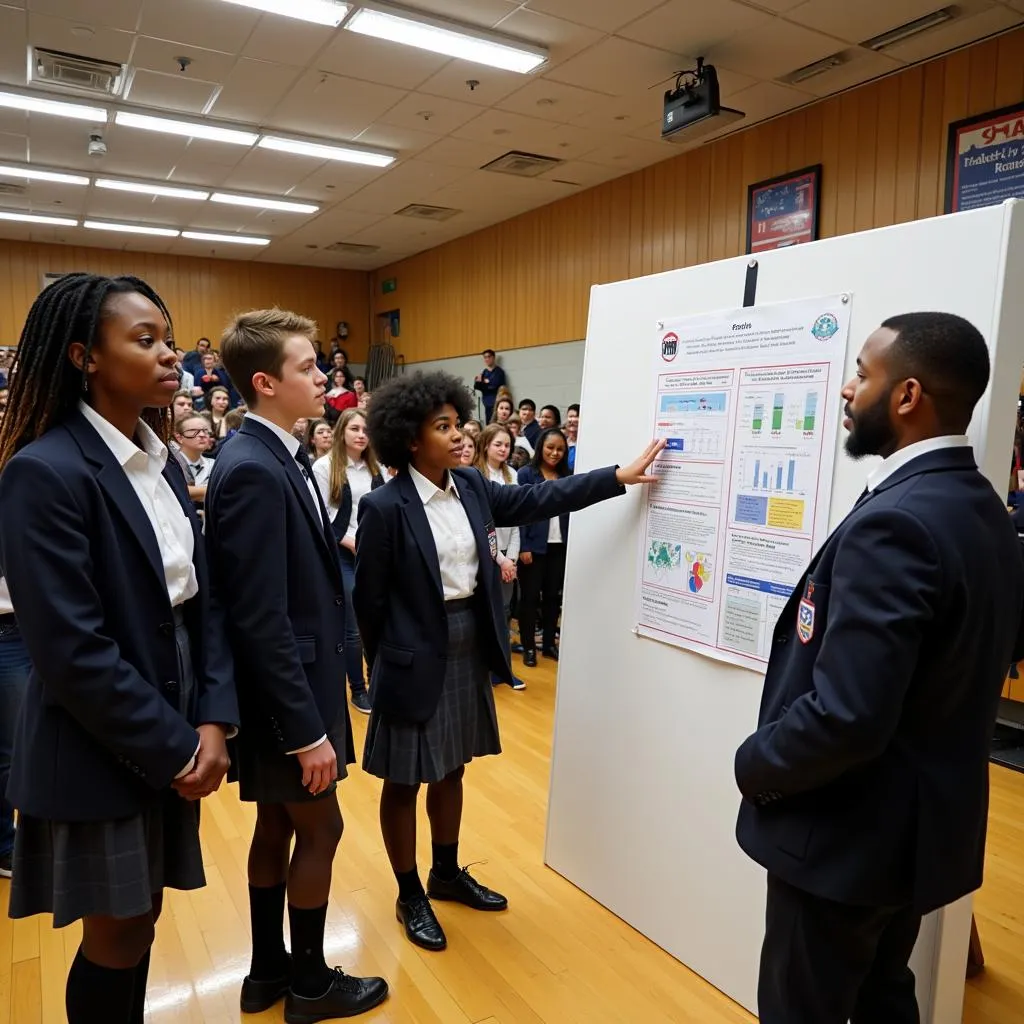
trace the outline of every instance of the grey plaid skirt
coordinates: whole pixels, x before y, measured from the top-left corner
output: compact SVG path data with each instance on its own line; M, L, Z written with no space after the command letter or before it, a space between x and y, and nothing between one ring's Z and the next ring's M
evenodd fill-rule
M193 890L206 885L199 836L199 804L182 799L170 789L145 811L125 819L87 822L54 821L21 815L16 832L9 912L13 919L47 913L52 914L54 927L62 927L85 916L100 915L123 919L142 915L152 910L152 894L166 888ZM179 608L174 610L180 675L180 709L187 713L196 687L187 633Z
M425 723L398 722L374 711L369 721L363 759L363 770L384 780L407 785L437 782L476 757L499 754L501 749L493 694L488 672L478 645L476 616L471 602L455 602L448 615L448 660L442 693L435 714Z

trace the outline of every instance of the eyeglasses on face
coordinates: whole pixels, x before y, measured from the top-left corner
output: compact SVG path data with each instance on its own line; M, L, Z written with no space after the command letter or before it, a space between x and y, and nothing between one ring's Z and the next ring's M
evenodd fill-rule
M212 436L211 430L204 428L192 428L194 429L184 430L180 432L181 436L192 439L204 436Z

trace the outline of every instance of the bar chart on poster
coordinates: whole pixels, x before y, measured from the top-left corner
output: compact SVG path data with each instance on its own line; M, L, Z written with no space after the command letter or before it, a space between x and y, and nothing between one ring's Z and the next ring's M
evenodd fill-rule
M655 466L660 482L650 490L638 588L638 634L756 669L765 665L774 622L816 545L823 540L829 506L832 448L824 439L835 433L852 296L848 295L807 299L758 308L729 311L660 324L654 341L656 390L654 432L666 445Z

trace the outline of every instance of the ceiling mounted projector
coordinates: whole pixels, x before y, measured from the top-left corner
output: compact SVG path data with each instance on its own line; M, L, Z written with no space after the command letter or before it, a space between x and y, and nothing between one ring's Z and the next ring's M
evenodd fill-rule
M680 72L676 77L675 87L665 93L661 138L665 141L681 144L687 144L742 119L745 113L721 105L719 83L716 70L713 66L704 64L704 58L698 58L696 70Z

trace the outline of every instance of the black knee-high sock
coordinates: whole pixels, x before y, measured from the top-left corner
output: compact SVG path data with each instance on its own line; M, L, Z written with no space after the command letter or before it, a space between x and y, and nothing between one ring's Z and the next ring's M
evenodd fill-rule
M458 842L450 844L444 844L432 843L433 858L432 871L437 878L446 881L454 880L459 874L460 870L458 864Z
M147 950L144 956L135 969L132 1007L130 1020L132 1024L144 1024L145 1006L145 1000L151 956L151 950Z
M116 969L103 967L87 960L80 946L69 972L66 988L66 1011L69 1024L95 1024L99 1021L109 1024L132 1024L132 1013L136 968Z
M283 926L287 884L283 882L278 885L267 887L249 886L250 913L252 937L252 954L250 977L259 980L268 980L281 977L288 973L288 962L284 939Z
M289 903L288 909L291 932L292 962L292 989L298 995L312 998L324 995L331 983L331 971L326 965L323 947L327 908L327 903L320 907L311 909L297 908Z

